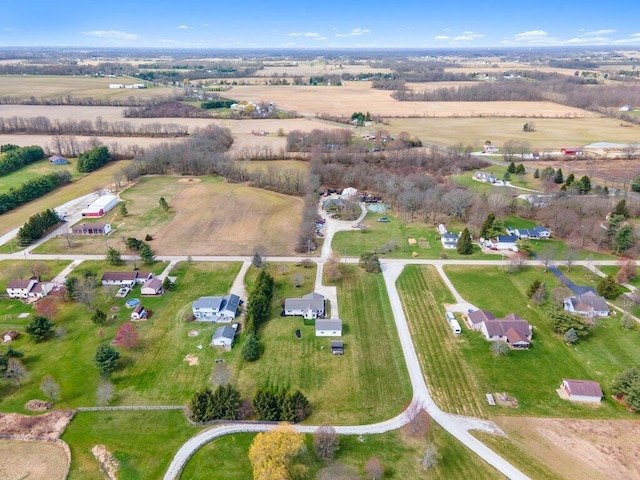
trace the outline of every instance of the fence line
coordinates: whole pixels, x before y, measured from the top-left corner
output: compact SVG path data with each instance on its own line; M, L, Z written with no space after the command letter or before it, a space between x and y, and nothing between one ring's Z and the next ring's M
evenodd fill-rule
M105 406L101 407L78 407L76 410L79 412L102 411L108 411L129 410L127 411L136 410L182 410L185 408L182 406Z

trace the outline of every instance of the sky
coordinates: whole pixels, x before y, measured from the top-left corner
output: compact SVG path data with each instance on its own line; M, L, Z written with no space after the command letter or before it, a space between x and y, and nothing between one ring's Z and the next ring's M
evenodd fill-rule
M564 46L640 46L640 4L635 0L617 0L594 3L582 0L497 1L483 2L476 0L440 1L435 4L428 1L346 1L220 0L216 1L176 0L110 0L101 2L70 0L21 0L6 2L0 14L0 47L36 46L57 47L232 48L298 48L321 49L352 48L464 48Z

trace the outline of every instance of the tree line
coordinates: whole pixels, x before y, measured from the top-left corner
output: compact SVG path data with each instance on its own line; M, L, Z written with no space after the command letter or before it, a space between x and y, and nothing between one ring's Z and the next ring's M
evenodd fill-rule
M69 119L65 120L57 119L52 120L47 117L41 116L27 118L15 116L7 118L0 117L0 134L28 134L51 135L78 135L89 136L94 135L140 137L183 137L189 135L189 130L187 126L175 124L162 124L157 122L140 125L136 125L125 121L108 122L99 117L94 121Z
M11 188L8 192L0 194L0 215L34 199L42 196L52 191L58 187L67 184L71 182L71 174L67 171L62 171L40 176L26 181L19 188Z
M48 209L44 211L31 216L23 226L18 229L17 238L18 245L23 246L28 245L39 239L52 227L60 223L61 221L57 214L52 209Z
M0 152L4 153L0 159L0 176L11 172L44 158L44 152L42 148L38 146L19 147L11 144L7 144L0 147Z

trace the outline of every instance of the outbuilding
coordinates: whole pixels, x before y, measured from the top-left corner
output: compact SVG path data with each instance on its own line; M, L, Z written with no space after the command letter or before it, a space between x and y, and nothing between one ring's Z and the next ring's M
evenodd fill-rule
M81 213L83 217L102 217L117 205L119 201L116 195L109 194L101 196L84 209L83 209Z
M599 383L594 381L570 379L562 379L562 382L560 386L560 393L566 394L569 400L579 402L596 403L600 403L603 397L603 393Z
M63 157L57 155L53 155L48 158L49 162L53 165L66 165L69 163L67 159Z
M315 335L319 336L342 337L342 321L339 319L317 319L315 323Z
M213 346L219 346L230 349L232 347L236 333L238 324L228 325L218 327L214 332L211 344Z

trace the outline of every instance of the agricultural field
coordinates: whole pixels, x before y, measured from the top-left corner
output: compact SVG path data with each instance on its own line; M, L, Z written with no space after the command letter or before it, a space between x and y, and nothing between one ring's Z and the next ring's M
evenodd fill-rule
M345 266L344 278L337 284L345 347L344 356L333 356L329 350L329 338L315 337L313 325L305 325L303 319L298 317L279 317L282 300L289 296L300 296L313 290L315 270L292 266L270 265L276 281L276 291L272 305L272 318L260 331L259 337L265 351L257 362L247 363L240 361L234 366L240 391L250 396L256 387L267 385L301 390L310 401L313 411L307 422L314 424L365 424L383 420L396 415L410 402L411 388L382 276L367 274L355 266ZM295 267L304 275L305 283L299 288L295 288L289 279L296 272ZM255 272L252 268L246 282L250 289ZM298 340L293 333L299 328L303 336ZM379 355L383 349L386 355Z
M140 79L132 77L119 77L115 78L95 77L69 76L37 75L20 76L12 75L1 75L0 80L0 97L21 97L28 98L33 97L41 99L64 97L125 100L130 97L142 99L149 99L159 97L171 97L178 93L182 93L182 89L158 86L147 84L149 88L143 89L110 89L108 84L119 83L125 84L144 83ZM0 107L0 116L6 117L14 115L5 112L6 105Z
M101 190L109 185L113 182L113 175L125 166L129 164L130 160L122 160L110 162L105 166L94 172L77 180L70 184L58 188L49 194L39 198L6 213L0 216L0 232L6 232L20 226L31 216L49 208L54 208L78 197Z
M71 251L65 238L54 238L37 249L41 253L106 253L105 239L109 245L126 253L121 239L131 236L142 239L149 233L154 239L149 243L156 254L225 255L252 255L258 246L262 246L268 255L284 255L294 253L303 203L301 199L240 184L226 183L217 177L209 176L194 178L161 176L144 178L121 193L129 214L123 218L118 206L98 222L110 222L116 231L108 237L88 237L74 236ZM159 205L159 199L162 195L171 207L166 213Z
M32 179L37 176L66 171L70 173L73 181L76 181L87 174L78 172L75 163L75 159L71 159L68 165L57 166L53 165L45 158L8 174L0 177L0 193L6 193L9 189L18 187L28 180Z
M461 354L458 336L453 334L445 317L445 305L456 302L433 266L407 265L397 282L398 291L401 299L421 367L431 395L438 406L449 413L486 418L487 412L484 402L484 393L473 373L472 365L468 364L466 358Z
M534 110L538 117L560 118L565 117L588 118L598 116L588 111L547 102L442 102L398 101L391 97L392 91L371 88L371 82L363 81L345 81L343 86L291 86L243 85L235 86L225 95L240 101L267 102L275 102L280 109L296 112L305 116L314 116L320 113L350 117L353 112L361 111L385 117L434 117L433 123L438 123L440 118L457 116L462 117L482 116L529 117Z
M50 480L66 480L69 464L67 454L62 446L54 443L33 441L0 440L0 457L2 461L0 468L0 478L11 479Z
M591 143L605 141L625 144L637 142L639 126L624 126L619 119L598 117L588 111L583 115L558 110L556 115L552 114L553 110L538 110L536 104L531 102L524 102L527 110L518 115L508 115L509 109L501 113L499 104L495 106L495 113L481 115L482 111L476 110L474 119L471 111L466 115L461 113L453 118L389 118L385 127L392 134L405 131L427 143L448 146L460 143L475 146L480 150L485 141L489 140L501 150L504 143L509 140L526 141L533 148L542 151L558 151L563 147L583 146ZM523 125L532 121L535 125L535 132L523 132ZM504 102L513 108L517 108L518 102ZM470 109L480 108L475 102L466 107ZM376 110L371 106L369 109L372 113ZM569 108L557 105L560 109ZM500 118L509 116L519 118Z
M178 448L200 430L188 423L183 412L179 410L169 411L134 411L82 412L77 414L64 433L62 437L70 446L72 458L69 480L101 480L105 478L98 461L89 450L96 445L103 445L115 456L119 463L118 479L157 479L161 478Z
M211 324L193 324L185 321L185 314L190 312L191 302L202 295L226 294L239 270L240 263L179 263L170 274L177 277L175 288L158 298L143 297L142 305L153 312L149 320L136 323L140 345L129 350L119 348L121 355L119 366L110 378L115 387L114 404L177 405L185 404L195 390L205 384L210 374L214 359L219 356L218 352L208 346L215 327ZM19 328L23 335L13 342L13 347L25 353L23 361L29 373L29 378L20 389L6 382L0 386L3 408L7 411L23 412L25 401L43 396L38 386L45 375L52 374L61 388L61 399L56 406L60 408L71 408L96 405L96 389L101 377L94 364L94 356L98 345L109 342L114 337L119 326L130 319L130 311L125 306L125 300L113 297L118 287L97 287L91 307L102 309L109 317L102 327L91 323L91 312L83 305L75 303L59 303L59 314L55 316L56 336L42 343L36 343ZM104 263L86 261L76 268L74 275L80 278L88 271L94 272L99 280L104 271L117 269ZM140 297L137 286L127 298ZM198 361L190 364L184 359L189 354ZM148 269L157 273L163 265L157 264ZM52 369L52 355L56 355L55 369ZM2 300L1 305L21 302ZM190 331L198 331L197 336L188 336ZM199 350L198 344L208 347Z
M497 357L490 352L490 344L478 333L464 328L459 341L460 350L473 370L482 392L507 392L518 400L518 408L501 407L495 412L504 415L530 415L555 417L608 418L631 418L629 413L610 398L609 386L615 375L640 362L640 353L636 347L640 339L640 330L623 330L616 318L602 319L588 338L570 346L566 345L558 335L553 332L544 314L544 307L534 307L524 294L528 286L537 278L543 280L550 292L559 285L558 280L549 272L543 273L542 269L526 268L511 274L494 267L471 267L447 266L444 270L462 297L477 307L491 311L498 317L514 312L534 325L532 349L526 351L510 352L507 356ZM605 392L605 398L598 408L577 405L560 399L555 391L562 378L588 379L598 381Z
M309 454L303 457L305 463L309 468L309 478L318 480L326 477L328 466L335 464L345 465L348 471L352 471L355 476L335 477L329 478L363 478L366 461L373 456L378 457L385 470L385 479L428 479L475 478L480 480L504 478L490 466L485 463L476 455L470 452L436 424L432 423L430 431L427 435L428 440L434 443L441 457L439 464L426 472L420 465L420 460L424 452L424 440L408 438L398 431L394 431L379 435L351 436L340 436L340 447L333 462L325 462L318 458L313 451L311 434L306 436L306 443ZM252 473L251 465L248 459L248 450L255 434L238 434L217 439L206 445L192 457L182 474L181 479L200 480L244 480L251 477Z

